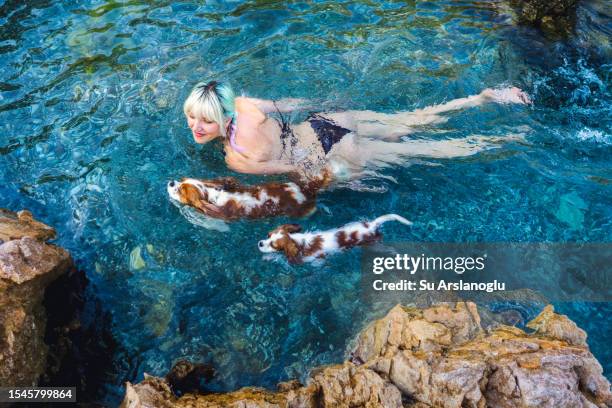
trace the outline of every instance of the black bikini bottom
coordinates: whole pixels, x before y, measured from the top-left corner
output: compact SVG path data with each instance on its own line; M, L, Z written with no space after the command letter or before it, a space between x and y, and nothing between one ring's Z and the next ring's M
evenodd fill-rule
M310 124L322 146L326 155L331 150L332 146L340 141L343 137L345 135L351 131L349 130L337 125L333 121L315 113L316 114L310 114L306 119Z

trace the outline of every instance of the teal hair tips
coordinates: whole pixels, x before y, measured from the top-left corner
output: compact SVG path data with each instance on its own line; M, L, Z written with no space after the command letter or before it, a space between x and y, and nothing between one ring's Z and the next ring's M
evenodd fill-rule
M235 117L235 94L233 90L229 84L225 83L219 83L216 88L217 88L217 93L220 102L225 112L226 116Z

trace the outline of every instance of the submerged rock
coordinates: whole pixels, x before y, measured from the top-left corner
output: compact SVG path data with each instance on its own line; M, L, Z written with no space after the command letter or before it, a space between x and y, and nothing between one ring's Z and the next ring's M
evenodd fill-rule
M46 287L69 269L72 264L69 254L62 248L43 242L55 236L55 230L34 220L29 212L25 211L16 214L9 211L0 209L0 238L3 242L0 246L0 386L34 386L45 369L48 349L44 341L46 318L45 310L42 304Z
M138 270L146 267L146 263L142 257L141 248L141 246L136 246L130 253L130 260L129 264L131 269L136 270Z
M577 230L583 228L584 220L584 212L589 208L585 202L576 192L561 195L559 206L554 215L558 220L567 224L572 229Z
M575 23L576 15L576 6L579 0L510 0L510 2L516 9L520 23L533 25L541 27L545 31L551 33L559 33L566 34L572 31Z
M215 371L211 365L205 364L195 364L185 359L181 359L175 363L170 371L166 376L165 379L175 394L181 395L188 392L201 391L204 382L208 382L213 378Z
M585 333L566 317L555 314L552 307L547 307L527 325L536 331L531 335L517 328L503 325L487 330L482 328L476 304L456 301L422 309L397 305L383 318L372 323L358 335L350 362L313 369L306 387L294 381L279 384L277 392L248 387L226 394L188 394L176 397L167 382L160 378L148 376L138 385L127 384L123 408L149 407L307 407L443 407L448 408L483 407L612 407L610 384L602 374L603 369L587 348Z

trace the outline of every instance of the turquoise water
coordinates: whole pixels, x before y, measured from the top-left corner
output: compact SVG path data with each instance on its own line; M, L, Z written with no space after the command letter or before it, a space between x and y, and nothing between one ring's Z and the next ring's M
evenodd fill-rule
M284 219L233 223L226 233L194 226L166 199L165 182L185 175L206 178L228 175L219 145L195 146L182 114L182 102L195 82L215 78L230 79L237 91L263 98L298 97L313 99L325 109L409 110L477 93L487 86L516 85L527 91L535 101L533 107L489 105L451 115L447 123L418 132L414 138L456 138L472 134L501 135L522 132L526 140L467 158L450 160L419 159L384 171L385 179L369 179L356 189L337 189L320 196L320 211L301 224L320 229L387 212L401 213L416 223L410 230L392 224L385 230L388 241L571 241L610 242L612 235L612 149L610 16L604 14L605 1L585 1L579 9L577 33L571 40L549 40L533 29L516 27L504 3L471 1L401 2L290 2L271 1L186 3L133 1L79 2L63 5L48 1L0 1L0 207L31 209L38 218L59 229L59 243L69 249L90 280L90 310L97 299L101 312L111 314L117 346L97 400L116 403L124 380L141 380L144 372L162 376L178 357L211 363L219 370L211 389L226 390L249 384L267 386L291 377L305 378L308 368L345 359L348 342L367 320L382 315L383 308L363 303L359 294L359 251L338 255L321 266L292 266L262 259L255 243ZM610 377L612 373L608 318L612 309L609 303L573 303L558 306L589 333L589 344ZM256 182L262 178L239 176L244 182Z

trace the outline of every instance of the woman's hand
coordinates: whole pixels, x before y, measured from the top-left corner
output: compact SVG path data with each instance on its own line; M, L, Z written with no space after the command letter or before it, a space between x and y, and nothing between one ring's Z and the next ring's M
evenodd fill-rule
M499 103L512 103L527 104L531 104L532 102L528 95L523 91L516 87L510 87L508 88L498 89L494 89L488 88L482 91L480 95L483 99Z

